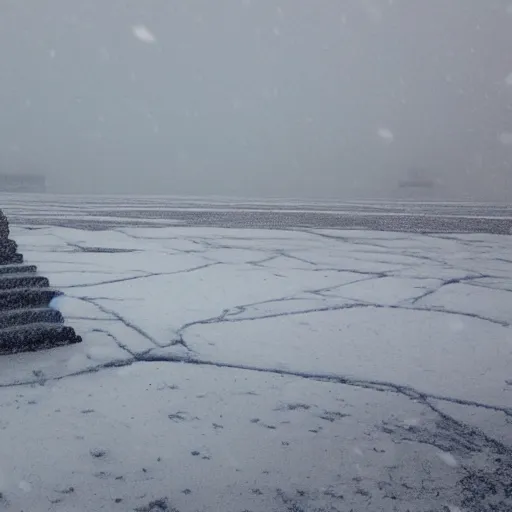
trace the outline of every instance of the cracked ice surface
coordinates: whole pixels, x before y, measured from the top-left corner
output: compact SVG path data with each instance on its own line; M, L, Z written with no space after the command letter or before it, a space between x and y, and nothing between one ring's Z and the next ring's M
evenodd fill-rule
M66 294L60 309L85 342L36 354L21 354L0 358L0 504L8 510L127 510L376 511L511 510L512 462L512 239L494 235L443 235L321 230L295 231L168 227L86 231L56 227L11 229L26 259Z

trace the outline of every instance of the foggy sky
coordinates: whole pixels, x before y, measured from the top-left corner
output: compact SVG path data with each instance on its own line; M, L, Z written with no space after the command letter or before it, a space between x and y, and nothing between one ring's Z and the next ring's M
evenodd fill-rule
M437 182L445 198L512 199L512 1L481 0L2 0L0 7L0 158L1 172L33 172L46 174L52 192L208 194L247 196L353 198L391 196L410 167L424 167Z

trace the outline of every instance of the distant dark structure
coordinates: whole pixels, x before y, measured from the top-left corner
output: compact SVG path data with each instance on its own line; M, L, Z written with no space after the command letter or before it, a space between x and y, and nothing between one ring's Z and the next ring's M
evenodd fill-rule
M419 188L430 189L434 188L435 184L433 180L420 179L418 180L403 180L399 182L399 187L402 188Z
M46 193L46 178L44 175L30 174L0 174L0 192L19 193Z
M426 189L433 189L437 183L432 179L427 176L428 172L422 168L414 168L409 170L407 178L399 182L399 188Z
M395 196L400 199L421 200L433 200L438 198L441 193L439 181L432 177L428 171L422 168L414 168L409 170L406 177L398 181L397 188L395 192Z
M64 318L60 312L50 307L50 302L56 297L63 295L60 291L50 288L49 280L45 277L38 275L36 266L23 264L23 256L17 252L17 244L9 238L9 227L7 219L0 209L0 355L29 351L36 351L81 342L81 337L76 334L73 328L64 325Z

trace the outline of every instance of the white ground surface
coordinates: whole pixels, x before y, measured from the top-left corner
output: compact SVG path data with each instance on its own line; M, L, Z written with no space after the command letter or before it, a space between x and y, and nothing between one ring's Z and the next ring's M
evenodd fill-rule
M79 345L0 358L0 509L29 512L48 511L304 511L449 511L512 510L512 499L505 486L512 481L512 237L486 235L422 235L349 231L274 231L170 227L132 228L95 232L53 227L36 229L13 228L11 232L27 262L37 264L39 272L67 294L58 306L85 341Z

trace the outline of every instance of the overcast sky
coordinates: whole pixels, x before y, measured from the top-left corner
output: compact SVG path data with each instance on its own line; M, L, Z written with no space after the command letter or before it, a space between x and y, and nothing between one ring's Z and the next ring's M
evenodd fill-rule
M50 189L59 192L151 193L349 198L390 196L411 167L425 167L448 198L512 199L512 1L493 0L2 0L0 10L0 162L2 172L34 172L47 174Z

